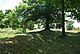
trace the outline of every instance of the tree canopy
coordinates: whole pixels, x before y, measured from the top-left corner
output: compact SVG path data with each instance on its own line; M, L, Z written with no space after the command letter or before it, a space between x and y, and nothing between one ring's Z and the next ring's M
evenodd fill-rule
M19 3L19 5L14 8L16 9L10 10L5 10L5 15L1 10L0 13L0 17L1 15L0 20L2 26L3 24L3 27L10 27L14 28L14 26L18 28L19 26L19 28L23 28L24 31L27 27L28 22L35 22L40 19L43 21L45 20L46 21L45 24L45 29L50 29L49 26L49 24L54 22L55 23L60 23L61 27L63 28L64 27L65 17L66 12L71 12L70 17L73 17L75 19L76 17L79 21L80 17L79 14L80 16L80 3L79 5L80 1L79 0L21 0L24 2ZM63 1L65 1L63 3L65 4L62 5L62 1ZM62 8L64 8L64 9L62 12ZM62 13L63 11L64 13L65 14Z

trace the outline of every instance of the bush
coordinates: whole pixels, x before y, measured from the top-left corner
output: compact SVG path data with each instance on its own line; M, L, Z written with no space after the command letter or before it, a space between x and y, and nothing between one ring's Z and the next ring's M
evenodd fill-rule
M31 19L31 21L29 21L27 27L29 30L33 30L34 28L34 23Z
M21 34L22 33L22 29L20 28L17 29L13 31L15 32L13 33L17 34Z
M4 29L0 28L0 33L13 33L13 32L12 28L2 28Z
M14 34L22 33L22 29L20 28L18 28L14 30L11 28L7 28L1 29L0 27L0 33L3 33Z
M67 28L67 30L72 30L73 28L73 23L75 22L71 21L68 21L66 26Z

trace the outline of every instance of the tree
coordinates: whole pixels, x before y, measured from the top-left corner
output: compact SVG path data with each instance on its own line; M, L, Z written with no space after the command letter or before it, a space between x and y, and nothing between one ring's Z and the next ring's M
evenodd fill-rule
M14 9L12 10L6 10L5 12L5 16L3 20L3 22L5 26L5 27L9 27L15 29L21 27L19 26L20 22L20 18L18 18L17 13Z
M3 28L4 27L2 21L3 18L4 20L4 14L2 10L0 10L0 28Z
M50 1L48 0L23 0L23 2L25 2L28 6L32 6L32 9L31 10L34 10L30 13L32 15L30 17L33 18L34 20L41 19L41 18L45 18L46 21L46 26L45 26L45 29L48 29L48 30L51 29L49 28L49 24L51 19L51 20L57 17L59 14L61 14L61 13L58 13L60 10L59 10L59 7L57 7L58 6L58 4L56 5L55 2L57 2L56 0L53 1L53 0ZM52 2L51 1L52 1ZM59 2L59 1L58 2Z
M21 18L22 19L21 24L21 28L23 28L23 33L26 33L26 29L28 21L30 21L31 18L32 20L31 16L32 14L31 13L33 10L31 6L28 6L24 3L22 2L18 5L20 6L16 6L16 10L18 18Z
M64 22L65 22L65 13L64 12L67 12L70 11L71 13L72 11L76 10L75 11L79 9L79 4L78 5L75 5L73 3L76 2L76 4L79 2L79 0L76 1L73 1L73 0L62 0L60 1L60 0L50 0L50 1L49 0L23 0L23 2L25 2L28 6L32 6L32 9L31 10L34 9L31 15L31 17L33 17L33 18L41 18L41 17L46 19L46 26L45 26L46 28L45 29L49 29L49 23L52 18L54 19L54 18L57 18L58 15L60 15L58 13L62 11L62 36L65 36L65 23ZM76 16L78 16L79 17L79 15L77 13ZM80 13L77 11L78 13ZM73 14L75 16L75 14ZM75 9L77 9L75 10ZM36 17L36 16L38 16ZM50 18L51 18L51 19ZM59 19L58 20L59 20Z

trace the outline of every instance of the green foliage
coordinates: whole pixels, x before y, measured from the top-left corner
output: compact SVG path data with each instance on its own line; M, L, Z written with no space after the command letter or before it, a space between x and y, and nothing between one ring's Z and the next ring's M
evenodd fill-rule
M32 20L28 22L27 27L29 30L33 30L34 28L34 22Z
M56 23L61 23L62 19L61 15L62 17L62 7L61 2L63 1L59 0L23 0L23 2L19 3L18 7L17 5L15 9L11 10L5 10L5 15L2 10L1 12L0 10L0 28L9 28L9 27L13 29L19 28L23 28L23 30L24 30L28 27L30 29L31 29L35 26L33 26L30 28L31 25L35 23L29 22L29 21L33 20L31 21L37 21L38 19L42 19L40 20L45 19L46 23L45 21L45 23L42 23L46 25L47 23L46 22L50 22L48 24L51 23L55 22ZM80 12L79 14L80 10L80 3L79 5L80 1L78 0L73 0L75 1L71 0L64 0L65 5L64 10L66 12L71 12L70 16L74 18L77 18L79 21L80 17ZM29 25L28 26L25 24L28 24L29 23ZM25 26L25 29L24 28Z
M4 14L2 10L0 10L0 28L4 28L2 21L3 18L4 20Z
M14 10L6 10L5 13L4 19L2 19L2 21L4 28L9 28L9 27L14 29L19 28L21 23L21 19L17 16L17 12Z
M0 22L2 18L3 19L4 18L4 14L2 10L0 10Z
M5 28L1 29L0 27L0 33L4 33L11 34L15 34L22 33L22 28L18 28L14 30L11 28Z
M56 0L53 1L53 0L50 1L48 0L23 0L24 3L26 3L27 5L32 7L30 13L29 14L30 14L30 18L33 18L31 19L32 20L36 21L36 20L45 18L46 23L45 24L47 25L45 27L49 27L50 20L54 20L54 21L57 20L58 22L61 21L61 7L60 8L58 4L60 4L60 1L56 1ZM55 4L55 2L57 3ZM51 2L52 1L52 2ZM58 19L58 20L57 20Z
M71 21L68 21L66 26L67 28L67 30L72 30L73 28L73 23L75 22Z
M17 28L14 30L14 34L21 34L22 32L22 28Z

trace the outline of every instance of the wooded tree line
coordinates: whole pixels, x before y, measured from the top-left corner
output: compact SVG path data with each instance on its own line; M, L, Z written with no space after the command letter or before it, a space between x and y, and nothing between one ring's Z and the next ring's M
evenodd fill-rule
M49 26L50 23L57 22L61 24L62 30L63 35L65 31L64 23L65 21L65 13L67 12L71 12L71 13L70 17L74 16L74 20L76 17L79 21L80 19L80 0L22 0L24 1L20 3L19 6L16 6L15 9L11 10L5 10L5 13L3 13L2 9L0 12L0 27L3 28L10 27L14 29L15 28L23 28L23 29L25 33L25 29L31 27L32 25L33 24L38 23L36 22L40 19L44 21L42 22L46 22L43 24L45 25L45 29L50 29ZM29 26L30 24L31 26Z

